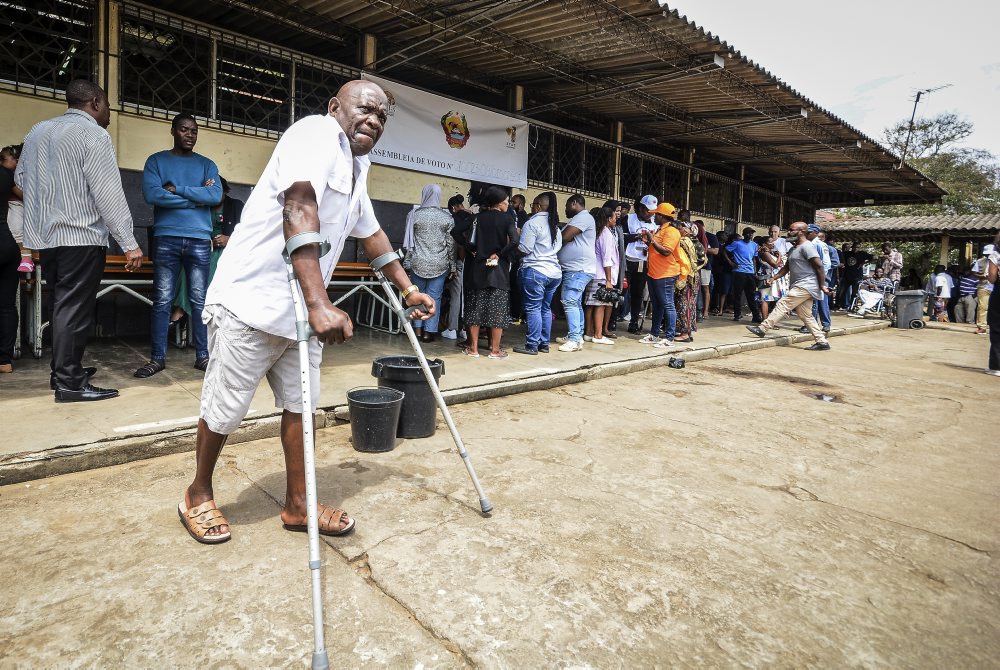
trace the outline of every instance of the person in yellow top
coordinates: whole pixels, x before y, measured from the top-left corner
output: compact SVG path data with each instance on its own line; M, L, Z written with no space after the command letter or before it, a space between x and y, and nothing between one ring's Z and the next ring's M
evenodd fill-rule
M654 221L659 227L653 234L643 230L643 242L649 245L647 276L647 284L653 309L651 331L638 342L652 344L658 348L673 347L676 325L676 310L674 302L675 285L678 280L687 277L691 271L690 263L679 247L681 236L680 231L672 225L676 209L671 203L661 202L654 212ZM661 340L660 334L664 314L666 314L666 329Z

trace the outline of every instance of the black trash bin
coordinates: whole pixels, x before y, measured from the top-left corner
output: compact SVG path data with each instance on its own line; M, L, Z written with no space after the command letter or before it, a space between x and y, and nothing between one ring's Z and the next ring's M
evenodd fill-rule
M358 451L372 453L391 451L395 447L396 428L404 398L404 392L392 388L360 387L348 391L347 396L349 408L353 447Z
M425 378L417 356L385 356L373 360L372 376L378 379L378 387L400 390L405 394L396 435L401 438L419 438L432 436L436 431L437 406L433 393ZM444 363L440 358L427 361L436 383L444 373Z

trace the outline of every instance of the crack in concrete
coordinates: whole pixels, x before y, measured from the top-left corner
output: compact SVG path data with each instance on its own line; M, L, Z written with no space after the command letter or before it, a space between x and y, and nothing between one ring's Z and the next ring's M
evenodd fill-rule
M372 571L369 560L369 552L388 540L407 535L419 535L432 530L436 530L447 523L451 523L455 519L448 519L418 531L393 534L384 538L357 557L352 559L326 537L321 535L320 540L360 576L364 581L398 606L423 630L440 644L450 653L461 659L464 667L472 668L477 666L464 649L445 635L440 633L431 625L423 621L414 610L393 594L377 580ZM246 479L252 486L274 502L280 508L284 504L261 486L232 460L227 460L224 464ZM449 495L439 493L440 497L450 500Z
M474 668L476 664L467 652L457 643L442 633L438 632L433 625L422 620L413 609L392 593L377 579L372 570L368 550L348 563L364 581L394 603L407 614L416 624L450 653L462 660L463 667ZM439 524L420 532L437 528L443 524ZM391 538L382 539L379 544Z
M961 540L956 539L928 529L915 526L891 519L886 518L848 506L835 503L825 500L808 490L798 486L788 484L777 487L763 486L759 487L768 490L783 492L799 500L807 502L817 502L884 522L923 533L954 543L991 558L992 554L990 550L982 549Z

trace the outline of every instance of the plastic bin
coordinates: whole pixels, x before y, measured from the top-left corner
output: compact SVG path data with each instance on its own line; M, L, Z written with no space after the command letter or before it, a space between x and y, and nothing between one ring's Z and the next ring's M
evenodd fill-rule
M923 309L927 299L927 293L921 290L898 291L894 297L896 318L895 326L899 329L918 329L924 327L923 316Z
M374 453L391 451L395 447L396 431L404 398L404 392L392 388L360 387L348 391L347 396L348 401L353 445L354 449L361 452Z
M396 436L402 438L419 438L432 436L436 431L437 406L433 393L425 378L417 356L386 356L375 359L372 366L372 376L378 379L378 387L402 391L405 395L402 405ZM427 361L436 383L444 373L444 362L439 359Z

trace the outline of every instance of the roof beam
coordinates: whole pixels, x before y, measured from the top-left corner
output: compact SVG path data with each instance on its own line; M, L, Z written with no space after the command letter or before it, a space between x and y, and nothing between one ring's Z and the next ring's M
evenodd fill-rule
M768 124L776 122L796 120L809 113L802 107L799 112L795 114L777 118L765 117L723 126L709 126L705 127L653 138L648 138L633 140L623 143L623 146L631 146L652 141L662 141L676 139L676 138L702 134L710 134L714 132L740 129ZM700 118L696 116L695 119Z
M540 105L524 110L522 114L529 115L557 107L601 98L620 93L639 85L646 87L655 84L660 84L699 75L724 67L724 59L717 54L712 54L710 59L699 59L700 62L691 63L687 66L679 66L676 71L632 82L602 87L596 90Z

